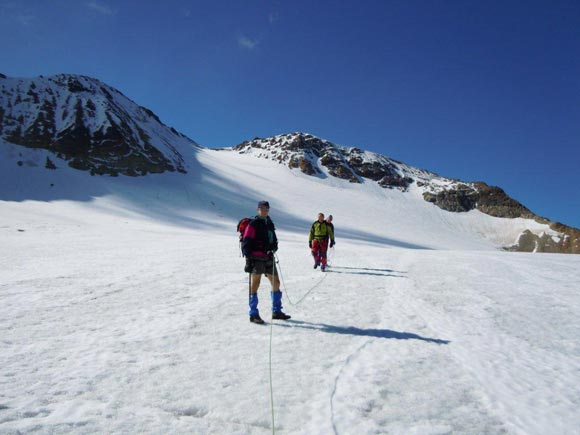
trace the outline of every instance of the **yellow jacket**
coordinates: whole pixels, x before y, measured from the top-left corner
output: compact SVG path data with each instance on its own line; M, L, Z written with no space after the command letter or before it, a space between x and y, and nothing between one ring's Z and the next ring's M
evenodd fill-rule
M326 240L330 239L331 241L334 240L334 235L332 227L325 221L319 222L318 220L313 223L310 231L309 240L310 242L314 239L321 240Z

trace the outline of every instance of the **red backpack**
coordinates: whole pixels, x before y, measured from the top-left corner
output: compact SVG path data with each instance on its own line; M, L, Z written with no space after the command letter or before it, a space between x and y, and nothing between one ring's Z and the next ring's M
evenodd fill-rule
M252 220L253 219L247 217L240 220L237 225L237 231L239 234L239 241L241 242L243 238L244 233L248 225Z

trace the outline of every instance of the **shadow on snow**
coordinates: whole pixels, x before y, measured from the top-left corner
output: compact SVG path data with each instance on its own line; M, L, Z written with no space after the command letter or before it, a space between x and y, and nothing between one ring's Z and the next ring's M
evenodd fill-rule
M348 274L359 275L380 276L395 277L406 278L406 276L402 275L408 273L403 271L397 271L389 269L377 269L360 267L331 266L325 271L328 273L333 273Z
M424 337L417 334L405 332L401 332L385 329L365 329L354 327L347 327L331 325L320 323L313 323L295 320L288 320L287 323L278 323L277 326L288 327L294 327L319 331L327 333L347 335L362 336L379 338L403 340L418 340L438 344L449 344L451 341L440 339Z
M50 171L42 167L20 167L16 165L3 165L0 171L0 201L21 202L29 200L47 202L63 200L82 202L92 202L98 198L112 196L124 199L122 209L185 228L214 228L223 224L223 229L229 231L231 222L237 222L241 217L254 215L256 203L265 197L262 193L242 184L237 180L230 179L201 164L198 159L199 149L191 148L190 152L184 156L188 173L184 174L175 172L135 177L121 175L117 177L103 176L91 176L88 172L70 168L67 163L54 157L59 169ZM340 238L370 243L411 249L428 250L428 247L359 230L345 229L340 230ZM296 233L308 233L313 221L310 217L297 217L289 210L274 207L272 217L278 230ZM204 213L208 222L192 217L200 212ZM13 144L16 153L25 149ZM0 148L0 159L4 155Z

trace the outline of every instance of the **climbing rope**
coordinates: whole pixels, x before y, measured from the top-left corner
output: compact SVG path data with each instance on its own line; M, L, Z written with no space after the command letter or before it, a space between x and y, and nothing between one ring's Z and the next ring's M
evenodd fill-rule
M276 276L276 270L277 272L276 263L280 269L279 274L282 285L288 301L292 306L296 307L304 301L309 294L323 282L327 275L325 272L324 276L313 286L295 303L292 302L288 293L283 277L282 270L280 266L280 262L278 256L274 253L274 259L272 269L272 278L271 282L272 294L274 291L274 283ZM275 423L274 400L272 366L272 353L273 331L273 320L270 324L269 351L269 376L270 398L272 429L272 434L275 435ZM331 257L334 258L335 249L332 249Z
M273 318L270 324L269 351L269 375L270 397L271 414L272 426L272 435L275 435L275 424L274 401L273 388L272 365L272 352L273 330ZM272 294L273 299L274 284L276 277L276 270L277 256L274 262L274 258L273 256L272 269L272 278L271 282Z
M272 368L272 350L273 328L273 320L270 324L270 328L269 351L269 373L270 395L271 414L272 426L272 434L275 435L275 424L274 401L273 389Z
M284 281L282 269L280 265L278 256L275 253L275 261L278 266L279 270L280 269L279 273L282 285L286 298L290 305L296 307L302 303L306 299L310 293L314 290L326 279L327 275L325 272L324 276L320 279L309 289L306 292L297 302L293 302L290 297L289 293ZM335 252L334 248L332 248L331 257L333 260Z

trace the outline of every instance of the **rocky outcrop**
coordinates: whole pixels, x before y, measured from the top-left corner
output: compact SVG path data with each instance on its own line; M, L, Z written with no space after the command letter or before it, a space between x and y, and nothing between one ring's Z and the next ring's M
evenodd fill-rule
M320 158L320 164L326 168L329 174L334 177L343 179L348 181L352 183L361 183L360 179L356 175L352 168L345 161L344 156L334 150L329 150Z
M476 209L484 213L495 217L512 219L517 218L531 219L539 223L547 225L554 233L550 235L546 232L536 234L528 230L524 231L513 246L507 247L506 250L523 252L570 253L580 254L580 230L558 223L553 222L534 213L517 201L510 197L499 187L490 186L482 182L478 182L470 184L458 182L446 189L440 190L435 193L428 191L423 193L424 199L447 211L456 212L465 212Z
M313 175L321 172L311 163L311 162L302 156L294 156L290 158L290 159L288 164L290 168L298 168L304 173L308 175Z
M580 254L580 229L575 228L562 224L558 222L554 222L550 223L550 229L551 229L564 235L559 245L560 249L558 252L567 253Z
M197 146L194 142L165 125L149 110L139 106L115 89L89 77L62 74L51 77L31 79L18 79L4 78L0 83L0 137L7 142L27 147L49 150L57 157L67 162L70 167L89 172L94 175L119 175L136 176L169 171L186 172L184 160L176 145L193 148Z
M524 231L513 246L507 248L507 250L521 252L559 253L580 254L580 231L572 229L557 236L549 235L547 233L535 234L528 230Z
M246 141L234 147L235 151L242 153L250 153L258 157L271 159L287 164L289 168L298 168L307 175L318 175L323 173L321 166L325 168L331 176L347 180L356 183L361 183L349 166L344 157L336 148L334 144L309 134L296 133L276 136L271 138L255 138L251 141Z
M476 190L466 185L461 185L457 187L435 193L429 192L423 193L423 196L426 201L432 203L445 210L452 212L466 212L476 208L479 197Z
M464 183L458 182L453 185L441 190L434 192L428 190L422 194L425 200L432 203L445 210L453 212L465 212L476 209L484 213L495 217L510 218L523 218L534 219L539 218L519 202L510 197L500 187L490 186L483 182L469 183Z
M514 218L519 218L535 219L539 218L527 208L517 201L507 195L503 190L498 187L490 186L482 182L478 182L474 184L477 194L477 199L476 208L486 214L497 217Z
M356 148L345 148L306 133L293 133L266 138L255 138L251 141L246 141L234 147L235 151L244 154L251 154L257 157L269 159L287 164L289 168L298 168L307 175L318 175L326 173L333 177L342 179L354 183L362 183L365 179L377 182L382 187L406 190L415 180L401 168L400 163L375 153L366 152Z
M507 249L509 250L521 252L547 252L549 253L558 252L558 240L545 233L538 235L533 233L529 230L525 230L518 238L516 244Z
M414 179L409 176L401 175L401 172L394 162L388 159L386 161L365 159L365 152L357 148L351 148L348 153L348 163L356 174L360 176L377 182L381 187L388 188L399 188L403 190L407 189Z

